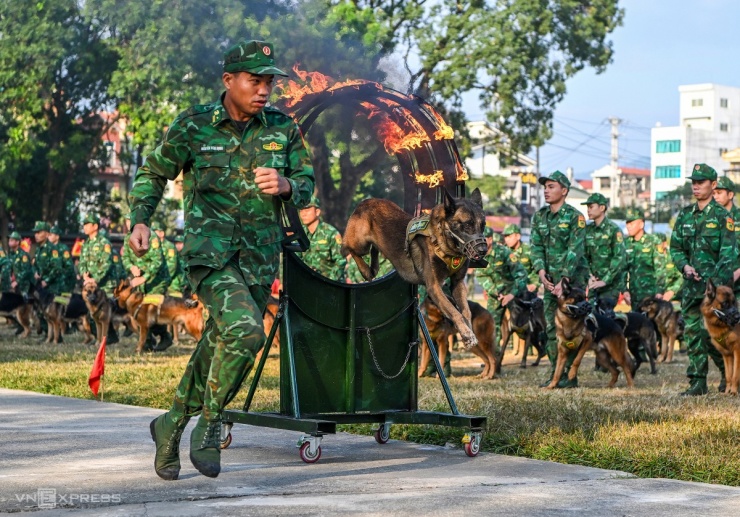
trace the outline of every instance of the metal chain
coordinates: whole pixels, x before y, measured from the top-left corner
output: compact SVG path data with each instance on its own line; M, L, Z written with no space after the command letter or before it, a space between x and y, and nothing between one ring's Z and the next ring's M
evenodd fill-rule
M372 342L369 328L367 328L366 331L367 338L371 353L372 358L374 362L376 368L382 376L386 379L391 380L396 378L401 375L407 364L410 358L411 352L415 346L419 345L419 341L413 341L409 342L409 346L406 357L399 371L395 375L391 376L385 373L380 366L375 353Z

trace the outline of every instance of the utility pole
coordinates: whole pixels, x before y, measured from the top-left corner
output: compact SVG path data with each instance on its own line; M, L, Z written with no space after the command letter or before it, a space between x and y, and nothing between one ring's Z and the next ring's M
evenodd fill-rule
M621 123L621 119L614 117L609 117L609 121L611 125L611 159L610 164L614 175L611 187L611 201L616 206L622 206L621 191L621 180L618 171L618 165L619 155L618 150L619 124Z

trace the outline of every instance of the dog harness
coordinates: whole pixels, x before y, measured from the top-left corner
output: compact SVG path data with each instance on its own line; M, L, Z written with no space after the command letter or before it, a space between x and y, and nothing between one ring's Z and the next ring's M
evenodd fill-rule
M430 225L430 214L424 214L415 218L408 223L406 233L406 243L405 250L408 255L409 251L409 246L412 240L418 236L422 235L431 239L435 254L439 258L445 263L450 273L453 273L459 270L465 262L465 256L451 256L444 253L439 246L436 239L432 233Z

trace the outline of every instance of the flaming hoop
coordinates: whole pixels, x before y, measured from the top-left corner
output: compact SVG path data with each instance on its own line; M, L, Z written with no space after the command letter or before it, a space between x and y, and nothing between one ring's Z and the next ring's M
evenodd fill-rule
M418 96L408 96L374 82L359 80L340 82L320 73L301 71L296 64L293 70L303 84L290 80L282 87L281 108L292 116L298 123L303 133L307 134L319 115L328 108L335 105L345 105L353 107L373 122L379 139L387 152L398 160L404 183L404 208L407 212L419 214L421 210L430 208L441 201L441 192L437 187L445 187L453 196L464 197L464 183L468 178L467 172L460 159L458 150L454 141L454 131L428 102Z

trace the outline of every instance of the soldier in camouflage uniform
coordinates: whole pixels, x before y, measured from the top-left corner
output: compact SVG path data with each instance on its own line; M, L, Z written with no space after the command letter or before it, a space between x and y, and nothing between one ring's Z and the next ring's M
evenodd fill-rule
M601 193L594 193L582 204L587 206L588 218L594 222L586 226L585 234L585 254L589 267L590 275L588 284L589 290L589 299L595 307L600 297L611 297L616 303L621 292L625 291L624 280L624 271L626 263L625 247L622 232L618 226L606 217L608 201Z
M60 295L64 290L64 277L65 273L64 268L64 260L63 256L58 249L48 238L50 229L50 225L43 221L37 221L33 228L35 240L37 244L33 261L35 269L35 279L41 286L55 295Z
M145 294L165 294L170 283L170 276L161 241L154 231L150 237L148 253L139 258L128 244L124 242L122 258L123 265L133 287L137 287Z
M88 239L83 243L78 267L82 280L93 279L101 289L111 296L116 286L117 278L112 257L112 245L106 238L99 233L99 218L93 214L88 214L83 220L83 230Z
M60 242L60 238L61 232L58 226L55 225L50 228L48 239L57 249L62 257L63 261L62 286L62 293L71 293L74 291L77 281L77 274L74 263L69 248L66 244Z
M31 258L20 246L21 236L16 230L10 234L8 241L7 263L0 287L0 292L13 292L27 296L33 282L33 270Z
M477 271L476 276L483 289L487 294L487 310L493 315L495 323L493 343L497 354L499 349L500 330L502 326L507 305L514 297L523 295L527 288L527 274L515 252L505 245L500 243L492 243L486 258L487 266Z
M111 242L111 246L112 274L115 285L119 285L121 281L127 278L127 274L123 264L121 256L115 246ZM99 234L110 241L108 229L99 229Z
M309 205L300 211L299 215L304 226L310 243L309 249L305 252L297 254L305 264L326 277L339 282L345 282L345 270L347 263L347 258L341 254L342 237L336 228L320 219L320 202L316 196L312 196Z
M716 170L705 164L696 164L691 177L693 195L697 202L681 210L676 218L670 245L671 256L676 267L683 272L685 279L682 291L682 313L686 324L684 335L689 361L687 370L690 386L682 395L695 396L707 394L708 355L721 371L720 391L724 392L724 362L721 355L711 343L708 333L704 327L700 307L707 283L710 279L716 285L733 285L733 266L737 257L737 249L734 222L729 213L712 198L717 177Z
M190 287L187 279L186 268L186 264L182 256L181 251L184 244L184 240L183 236L176 236L174 239L174 243L176 255L176 265L174 275L172 275L171 282L167 293L174 296L182 296L189 297L190 293Z
M724 176L717 179L717 185L713 193L714 200L721 205L724 209L728 211L735 224L736 240L740 229L740 209L734 203L734 194L736 190L736 186L730 178ZM734 289L736 296L740 297L740 282L737 281L740 276L740 256L737 256L733 266L734 275L733 276L735 282Z
M519 226L515 224L508 224L503 231L503 238L505 243L515 254L519 262L525 270L527 274L527 289L531 292L536 292L539 281L537 271L535 271L530 257L531 251L531 247L521 241L521 230Z
M352 258L348 258L347 261L346 278L348 283L354 284L367 282L362 275L359 270L356 263ZM393 265L381 254L379 254L378 272L375 278L381 278L394 270Z
M657 274L662 276L662 284L664 287L664 292L662 298L667 301L671 301L678 296L683 280L683 276L673 263L668 250L669 242L665 233L654 233L659 243L658 248L660 253L661 263Z
M555 323L555 312L557 308L557 299L562 293L562 279L567 278L571 284L585 287L588 274L588 267L584 254L585 231L586 221L581 213L565 202L571 183L561 171L556 171L549 176L539 178L539 183L544 186L544 195L547 206L543 207L533 216L531 232L531 261L545 290L544 299L544 308L546 321L547 343L546 351L551 364L550 379L541 386L550 385L555 366L558 350ZM578 352L575 348L567 357L564 373L556 387L560 388L578 387L577 377L569 381L568 372Z
M664 277L660 272L663 266L663 258L659 249L659 239L652 235L644 233L644 216L640 210L628 209L626 217L628 236L625 242L626 254L627 290L624 297L626 302L631 305L633 311L638 311L641 301L647 297L657 296L661 297L665 289Z
M164 225L156 221L153 221L150 229L152 229L159 239L162 247L163 256L166 263L168 272L170 279L170 283L168 286L168 290L177 271L178 258L177 251L174 244L166 238L165 229Z
M191 433L190 457L195 467L206 476L215 477L220 473L220 430L223 410L234 397L253 366L255 355L265 343L262 318L270 293L270 287L278 272L282 235L275 207L281 201L302 209L309 203L315 184L310 159L298 127L290 117L266 105L272 90L274 75L287 75L275 67L272 44L246 40L228 49L225 54L222 81L227 91L214 103L192 107L179 115L169 127L163 142L148 157L137 173L130 197L132 232L129 244L138 256L149 250L149 223L167 184L183 172L185 223L183 255L186 262L190 284L210 313L204 332L187 366L169 411L152 422L149 427L156 445L155 470L162 479L177 479L180 470L179 441L189 418L200 413L199 421Z

